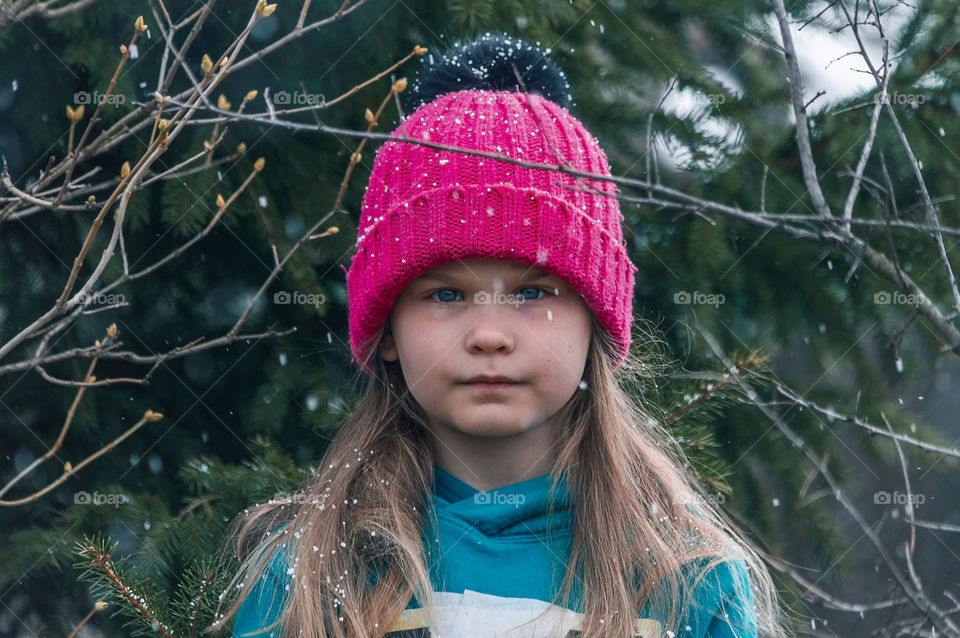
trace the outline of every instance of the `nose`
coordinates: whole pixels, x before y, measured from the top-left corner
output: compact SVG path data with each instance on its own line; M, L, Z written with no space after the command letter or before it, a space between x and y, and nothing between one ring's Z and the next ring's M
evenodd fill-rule
M515 334L511 326L511 320L516 322L516 317L511 318L508 311L510 306L506 304L490 303L486 304L474 304L471 314L471 326L465 336L464 343L465 347L470 353L499 352L506 354L512 352L515 347Z

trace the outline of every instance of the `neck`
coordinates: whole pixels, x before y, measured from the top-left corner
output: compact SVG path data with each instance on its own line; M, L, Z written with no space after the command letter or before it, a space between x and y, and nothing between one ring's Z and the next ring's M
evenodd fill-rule
M523 481L549 473L556 458L557 439L551 429L542 426L532 430L511 436L486 438L467 435L444 428L434 428L432 439L435 461L438 466L474 488L483 491L488 491Z

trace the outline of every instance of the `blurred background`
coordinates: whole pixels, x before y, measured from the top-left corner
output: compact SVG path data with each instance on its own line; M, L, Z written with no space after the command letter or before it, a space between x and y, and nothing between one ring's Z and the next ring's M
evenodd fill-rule
M215 114L200 111L150 170L125 210L124 255L109 260L96 289L145 268L201 233L230 194L241 189L212 230L182 255L139 279L123 282L54 332L24 340L0 357L0 478L5 502L29 497L133 427L148 408L160 414L61 484L24 504L0 507L0 636L69 635L101 597L81 576L75 544L98 532L116 544L132 580L170 614L206 573L194 566L219 554L226 523L245 506L294 488L320 456L361 389L350 355L343 267L349 264L364 187L378 140L368 140L339 200L345 175L360 138L249 121L203 124ZM960 429L960 369L941 332L895 296L898 287L837 243L798 240L783 231L693 206L683 209L651 203L646 190L621 186L627 241L636 272L635 313L660 339L634 347L666 362L663 376L639 395L685 440L699 475L756 544L815 587L805 587L782 568L774 572L802 636L930 635L909 603L868 605L903 597L898 583L863 528L840 506L815 466L731 385L705 391L702 384L726 371L704 334L734 361L756 358L754 387L832 473L903 570L903 542L910 539L903 472L890 438L800 404L774 389L780 383L811 403L941 448L904 445L916 517L937 525L916 527L913 560L927 596L946 609L960 596L956 452ZM539 43L569 76L575 113L601 142L615 175L666 185L688 196L746 211L815 217L798 155L788 73L773 5L759 2L492 1L487 0L283 3L253 26L238 55L250 62L227 76L212 95L222 109L264 114L266 87L276 109L312 106L342 95L403 59L419 44L436 56L455 40L495 30ZM116 140L105 140L75 170L101 203L149 145L151 126L134 127L137 108L156 108L154 92L177 58L164 47L169 32L194 77L202 77L205 54L216 61L246 27L256 3L163 1L51 3L24 1L0 4L0 145L5 179L0 191L0 297L0 343L7 343L54 306L98 209L82 209L87 193L67 200L75 209L30 208L8 184L25 191L77 146L101 96L107 95L89 140L118 123ZM879 95L886 95L912 148L944 229L960 229L956 190L960 175L957 4L934 2L800 3L788 6L820 186L832 211L843 211ZM953 289L937 243L930 234L881 222L930 225L914 170L893 120L881 114L853 214L855 235L897 262L957 327ZM421 58L416 56L333 106L289 114L285 120L363 132L397 78L413 79ZM30 364L43 340L45 353L64 352L109 339L141 357L105 358L96 366L96 378L148 379L86 388L56 453L32 469L57 440L79 388L51 381L86 379L90 357ZM886 46L891 62L887 93L880 94L843 10L848 9L876 66ZM83 625L79 636L128 636L114 602ZM338 232L302 244L261 296L256 294L275 266L310 228L328 215ZM250 307L239 334L259 335L177 356L157 355L229 333ZM108 216L84 261L81 282L94 270L113 229ZM372 130L386 134L401 121L391 99ZM120 44L129 45L139 15L146 22L119 73ZM945 255L956 272L958 232L944 233ZM173 75L165 96L188 90L192 80L183 72ZM176 169L223 133L205 161ZM867 605L866 611L829 602L828 597Z

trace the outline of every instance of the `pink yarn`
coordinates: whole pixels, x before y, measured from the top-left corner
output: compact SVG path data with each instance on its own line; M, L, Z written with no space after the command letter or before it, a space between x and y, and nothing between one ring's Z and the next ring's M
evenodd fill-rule
M619 347L618 368L629 350L635 265L627 257L615 184L542 169L532 169L494 159L390 140L379 147L363 201L356 248L347 277L349 324L353 360L368 374L363 362L398 296L409 282L434 267L455 260L479 257L506 259L535 265L566 280L581 296ZM607 158L594 137L567 110L542 96L514 91L467 90L444 94L418 108L392 134L461 148L501 154L526 161L558 166L557 153L566 168L610 176Z

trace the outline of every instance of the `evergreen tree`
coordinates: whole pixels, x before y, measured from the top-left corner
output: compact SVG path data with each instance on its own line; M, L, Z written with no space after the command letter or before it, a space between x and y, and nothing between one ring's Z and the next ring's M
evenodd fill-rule
M166 1L117 3L7 3L0 5L0 144L4 171L0 202L0 347L54 306L106 200L137 168L152 142L177 129L177 103L185 100L195 82L218 81L217 88L146 172L124 208L124 237L91 291L115 296L66 314L0 356L3 501L22 500L66 476L58 486L21 505L0 508L8 542L0 548L0 634L69 633L89 613L105 635L193 635L210 621L232 565L222 550L227 522L249 504L287 495L305 478L356 397L356 373L350 366L344 278L376 139L296 130L261 119L212 123L218 112L263 113L267 87L277 111L311 105L297 100L346 98L329 108L283 114L281 119L346 131L388 132L400 121L391 87L417 70L416 45L437 54L452 40L488 30L512 33L544 45L571 80L575 113L600 140L616 174L651 186L621 188L628 248L637 267L636 314L661 329L665 341L636 344L662 372L662 383L635 392L687 447L695 474L774 557L807 556L822 570L851 568L850 538L837 522L824 480L757 403L786 403L777 422L798 434L845 490L860 481L846 449L854 441L865 465L897 463L889 436L867 436L854 423L832 422L818 406L872 425L888 422L941 451L917 461L935 479L955 470L953 446L898 397L914 380L948 372L958 347L952 285L933 235L909 227L933 224L896 126L882 113L853 212L855 236L889 256L935 300L946 320L940 327L911 305L876 302L897 289L871 261L831 243L797 239L782 227L825 233L805 181L794 128L787 71L771 4L755 2L584 2L371 2L282 5ZM888 85L816 110L811 101L809 134L825 199L832 211L843 211L877 98L915 96L893 108L939 210L948 263L957 271L955 186L960 165L948 141L957 136L957 60L946 44L958 39L955 4L934 0L909 8L888 49L898 56ZM122 201L113 201L81 262L74 293L100 263ZM840 4L793 7L792 20L850 32ZM702 207L705 200L743 211L810 216L768 227ZM250 62L220 78L216 67L238 37L246 37L236 59ZM784 573L787 601L803 616L817 615ZM323 297L317 305L278 304L274 296L293 290ZM74 152L76 188L63 188L65 175L43 182ZM698 105L691 113L664 108L681 91ZM859 28L868 30L873 3L856 3ZM128 278L189 243L189 248L142 277ZM45 355L80 349L82 355L32 362L41 344ZM683 303L690 294L713 295L716 305ZM884 17L900 4L888 1L876 9ZM351 91L405 57L382 78ZM77 381L127 380L79 388ZM808 406L783 394L796 388ZM685 194L670 198L654 184ZM104 455L72 470L99 449ZM760 396L751 403L742 382Z

